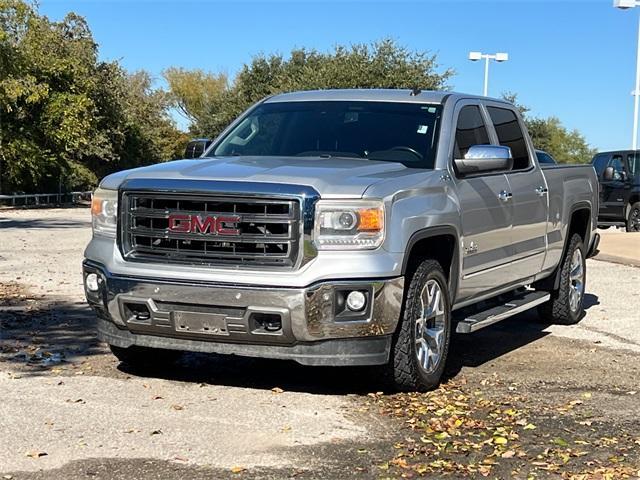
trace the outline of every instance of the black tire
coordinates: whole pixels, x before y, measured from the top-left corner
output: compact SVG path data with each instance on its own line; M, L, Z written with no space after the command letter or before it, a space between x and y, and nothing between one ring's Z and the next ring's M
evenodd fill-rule
M430 259L422 260L408 280L405 296L405 302L400 323L393 337L391 356L386 372L388 382L393 389L404 391L427 391L438 386L445 368L451 336L451 314L450 301L446 278L441 266L437 261ZM438 285L441 295L442 302L441 309L444 314L438 314L430 320L431 324L439 328L444 327L441 341L437 344L440 352L438 360L431 367L426 369L422 366L418 356L420 349L416 340L416 332L423 310L421 296L428 283L433 288L434 282ZM426 319L423 324L429 324ZM429 355L428 365L431 358Z
M179 359L182 352L175 350L159 349L136 346L125 348L112 345L109 345L111 352L117 357L119 361L133 368L138 368L151 369L172 364Z
M570 325L575 324L580 321L584 314L584 295L586 288L586 263L582 238L577 234L573 234L569 241L569 244L562 259L559 288L551 291L551 299L537 308L542 321L557 324ZM572 280L572 261L575 255L579 255L582 272L582 284L581 293L576 304L572 305L571 299L572 295L573 285L577 286L575 280Z
M640 202L636 202L631 205L627 216L626 223L626 231L635 233L640 232Z

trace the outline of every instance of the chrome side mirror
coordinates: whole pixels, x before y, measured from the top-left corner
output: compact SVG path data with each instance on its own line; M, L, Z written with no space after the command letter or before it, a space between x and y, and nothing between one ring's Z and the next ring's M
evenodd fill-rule
M513 166L513 159L510 148L505 146L489 145L475 145L470 147L463 159L455 159L454 163L457 170L460 174L465 175L477 173L507 171L511 170Z

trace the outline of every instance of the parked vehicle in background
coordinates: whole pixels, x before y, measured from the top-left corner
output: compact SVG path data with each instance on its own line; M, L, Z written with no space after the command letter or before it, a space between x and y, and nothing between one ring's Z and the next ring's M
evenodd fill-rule
M94 236L85 252L84 283L87 300L97 313L99 336L120 360L135 365L170 360L181 350L296 360L305 365L379 365L380 374L399 390L421 390L435 387L443 374L453 331L470 333L537 306L544 322L573 324L582 319L586 280L586 259L597 251L597 181L591 165L540 166L519 111L508 102L463 94L396 90L328 90L276 95L256 104L223 132L200 160L171 162L112 174L102 181L92 204Z
M640 150L620 150L622 151L601 152L594 156L592 163L597 175L600 185L600 208L598 216L598 223L599 227L624 226L628 232L640 232Z
M204 138L197 139L193 139L186 145L184 157L186 159L192 159L201 157L201 156L211 144L212 140Z
M540 150L536 150L536 156L538 160L538 163L543 167L547 165L557 165L556 161L551 155L544 151Z

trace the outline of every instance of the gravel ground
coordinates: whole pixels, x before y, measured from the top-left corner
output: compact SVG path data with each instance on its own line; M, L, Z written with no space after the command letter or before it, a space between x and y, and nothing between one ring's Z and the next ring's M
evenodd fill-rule
M469 336L455 336L445 386L432 394L410 396L377 394L376 370L308 368L293 363L186 354L176 367L153 371L132 371L119 364L93 336L93 315L83 302L80 268L83 248L90 236L88 209L51 210L0 211L0 472L6 478L24 479L127 478L370 478L450 474L454 479L490 475L497 478L608 478L639 477L640 425L638 414L640 363L640 315L638 311L640 269L592 260L588 262L587 316L575 327L547 326L529 312Z

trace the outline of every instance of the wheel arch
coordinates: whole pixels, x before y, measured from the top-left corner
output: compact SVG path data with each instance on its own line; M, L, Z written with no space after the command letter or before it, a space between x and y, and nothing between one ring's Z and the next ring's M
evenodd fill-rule
M573 205L568 216L569 222L566 229L563 248L559 263L550 276L536 283L537 287L543 290L558 289L561 276L561 267L572 237L574 233L578 233L582 238L585 251L584 252L585 256L588 253L591 239L592 215L592 205L586 201L581 201Z
M457 293L459 273L460 269L459 238L457 230L452 226L436 226L417 231L412 234L407 243L403 260L402 271L402 275L408 275L417 263L413 260L425 258L432 258L438 261L442 267L447 278L451 304L453 304Z

